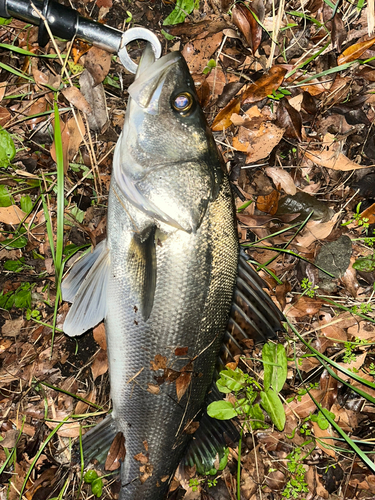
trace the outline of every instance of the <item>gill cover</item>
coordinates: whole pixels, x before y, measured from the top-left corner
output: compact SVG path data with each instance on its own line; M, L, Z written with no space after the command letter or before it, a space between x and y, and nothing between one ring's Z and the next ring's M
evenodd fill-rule
M220 187L222 176L219 155L196 98L194 84L182 55L178 52L173 52L156 61L151 47L147 46L141 59L135 81L129 88L129 100L125 119L124 128L116 146L113 172L117 184L130 203L153 219L188 232L197 232L206 211L209 201L215 199ZM174 98L183 92L187 93L194 104L189 114L179 113L173 106Z

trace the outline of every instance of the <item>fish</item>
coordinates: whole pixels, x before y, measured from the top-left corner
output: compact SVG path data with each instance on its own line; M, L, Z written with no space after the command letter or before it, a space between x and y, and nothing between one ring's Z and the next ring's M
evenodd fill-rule
M185 456L200 458L201 462L214 460L217 449L223 446L224 424L202 415L211 397L220 397L211 389L225 334L237 346L236 335L246 336L239 316L255 330L269 324L270 337L279 327L281 318L259 282L249 274L249 266L240 259L233 200L226 168L201 108L187 64L180 52L172 52L156 60L151 47L146 45L134 82L130 87L124 125L115 149L108 202L107 237L74 265L62 284L62 298L72 304L62 328L68 336L79 336L105 319L112 405L112 413L84 437L84 449L92 456L106 450L117 433L123 433L126 453L122 463L120 500L161 500L165 498L177 467ZM251 301L248 313L242 313L239 304L245 301L246 289L258 302L255 308ZM246 268L238 278L239 259ZM233 307L238 318L228 321Z

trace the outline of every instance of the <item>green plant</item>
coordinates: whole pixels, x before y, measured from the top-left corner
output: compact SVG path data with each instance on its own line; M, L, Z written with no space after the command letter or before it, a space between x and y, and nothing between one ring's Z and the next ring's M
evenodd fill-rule
M362 202L361 202L357 204L353 218L346 222L341 224L342 226L346 226L350 224L355 221L357 222L358 226L363 226L366 230L369 226L369 219L366 217L362 217L361 213L361 206Z
M308 278L303 278L301 282L301 287L304 291L302 295L306 295L312 298L314 297L319 287L318 286L314 286L313 283L308 280Z
M271 94L267 96L268 98L276 101L280 101L283 98L288 95L291 95L291 92L286 89L280 87L276 90L273 90Z
M168 17L164 20L163 24L164 26L173 25L184 22L186 16L190 15L194 9L199 9L199 0L177 0L174 9Z
M99 477L97 472L94 470L88 470L84 476L84 482L91 485L91 491L94 496L99 497L102 495L103 482L101 477Z
M210 59L207 63L207 66L203 69L203 73L204 75L208 75L216 66L216 61L214 59Z
M285 383L287 371L287 360L285 350L281 344L277 345L270 342L264 345L262 352L262 359L264 366L264 388L253 378L244 372L238 367L234 370L229 368L221 371L217 386L220 392L227 394L232 393L235 397L234 402L228 401L216 401L210 404L207 409L209 416L222 420L227 420L239 416L244 419L244 426L250 431L267 427L264 421L264 416L260 406L261 405L278 429L283 430L285 423L285 413L278 394ZM260 404L256 402L257 398L260 400Z
M305 479L306 471L302 463L299 463L304 459L301 459L301 447L297 447L294 451L287 456L288 462L287 466L288 470L292 475L282 493L282 496L289 499L289 498L302 499L301 494L308 493L308 486ZM306 442L305 441L304 446L312 441L310 440Z

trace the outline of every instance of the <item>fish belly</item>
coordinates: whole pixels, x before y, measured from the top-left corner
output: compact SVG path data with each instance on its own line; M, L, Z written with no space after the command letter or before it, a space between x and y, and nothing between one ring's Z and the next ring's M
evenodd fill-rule
M197 419L212 381L213 373L229 313L236 277L238 254L238 241L234 223L233 207L229 182L225 177L218 197L209 205L201 225L195 234L161 226L155 233L156 263L156 284L151 313L146 320L142 315L138 301L139 293L138 286L146 286L144 280L137 280L141 272L132 252L132 239L141 225L146 226L148 221L140 217L121 195L116 183L112 180L108 216L108 243L110 251L111 269L107 294L108 305L106 323L113 414L119 430L124 433L126 454L121 470L121 499L157 500L165 497L170 482L192 436L186 431L189 423ZM178 399L177 386L180 391Z

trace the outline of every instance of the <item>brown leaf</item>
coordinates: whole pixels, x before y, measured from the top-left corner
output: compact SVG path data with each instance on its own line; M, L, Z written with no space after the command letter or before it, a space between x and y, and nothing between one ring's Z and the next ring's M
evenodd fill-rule
M324 442L325 443L333 445L335 441L332 439L333 435L329 427L328 429L322 430L319 426L317 422L312 422L315 437L317 446L322 450L329 456L336 458L336 454L334 450L328 446L324 446Z
M297 297L295 301L292 306L288 305L286 309L285 314L290 317L299 318L313 315L318 313L324 301L304 296Z
M180 401L183 396L188 388L192 378L192 372L182 372L180 376L176 379L176 392L178 401Z
M280 197L280 193L279 191L275 189L269 195L263 196L258 196L257 201L257 209L268 214L273 215L277 212L278 206L278 202Z
M349 171L368 168L366 165L361 165L354 162L348 158L342 153L339 150L340 144L336 142L334 136L330 134L326 134L324 138L324 145L321 151L315 150L317 151L305 151L305 156L318 165L336 170L345 171Z
M259 129L261 133L252 141L247 149L246 163L253 163L259 160L266 158L272 151L275 147L281 140L283 136L284 131L273 123L271 122L266 122L261 125L260 129Z
M93 363L91 365L91 370L93 377L94 381L98 377L102 375L107 372L108 368L108 360L106 351L100 349L99 353L98 353L94 359Z
M92 108L84 97L80 90L76 86L72 86L66 88L62 90L62 93L67 100L76 107L80 110L85 113L92 113Z
M336 213L333 218L329 221L323 223L319 221L309 221L306 225L305 229L303 230L302 234L298 235L296 239L299 245L304 248L308 248L314 241L319 240L324 240L332 231L338 219L340 214Z
M150 383L148 383L147 393L148 392L152 394L156 395L160 394L160 386L156 384Z
M86 53L84 65L89 72L93 78L94 82L94 87L98 85L103 82L109 71L111 62L111 54L104 50L97 47L91 47L91 49Z
M112 4L112 0L96 0L96 4L99 8L103 7L108 8L108 9L112 7L113 3Z
M252 12L249 7L244 4L237 3L232 9L232 20L233 22L244 36L253 53L254 54L258 49L262 39L262 29L256 20Z
M302 119L300 113L292 106L289 103L285 98L280 103L277 109L277 119L279 124L284 130L284 135L289 138L296 139L302 142Z
M168 368L167 367L167 359L166 357L161 355L162 354L156 354L153 361L150 361L151 369L151 370L155 371Z
M103 322L96 326L93 330L93 336L95 340L103 350L107 351L107 349L105 326Z
M352 256L350 259L350 263L349 266L340 280L344 285L346 289L350 294L351 296L355 298L357 296L357 292L359 288L359 284L357 280L357 275L356 271L353 267L353 265L356 260L356 258Z
M352 45L345 50L344 50L342 54L337 57L337 63L339 66L353 61L360 58L363 53L372 46L375 42L375 37L373 37L368 40L356 43Z
M19 318L6 320L2 327L1 328L1 332L2 336L15 337L20 334L20 331L23 325L24 321L23 317L21 315Z
M108 452L105 464L105 471L113 471L119 469L121 465L125 458L126 453L125 442L125 438L122 432L118 432L115 437Z
M368 223L371 225L375 223L375 203L372 204L372 205L365 210L360 214L361 218L362 219L366 218L368 219ZM358 225L358 221L356 221L357 223Z
M6 224L19 224L26 215L26 213L22 211L19 207L15 205L10 205L12 206L4 207L0 207L0 222L2 222Z
M269 95L281 85L287 70L280 66L274 66L270 68L269 72L258 79L255 83L250 85L244 92L242 96L241 104L249 104L254 103L260 101Z
M280 186L284 192L291 195L295 195L297 191L295 184L290 174L285 169L278 167L266 167L265 171L269 177L273 180L275 186Z
M175 356L186 356L188 353L188 347L177 347L175 350Z
M80 89L82 93L92 109L92 113L88 114L87 117L90 129L97 131L101 130L107 122L108 118L108 113L104 88L102 84L96 85L94 79L88 70L85 70L81 75L79 79Z
M148 457L142 453L139 453L133 456L134 459L142 464L147 464L148 462Z
M305 418L307 417L316 410L315 404L307 392L301 397L297 396L292 402L286 405L285 409L285 413L287 418L289 414L295 413L301 418ZM320 402L324 395L324 391L317 389L313 389L309 391L315 399Z
M238 113L240 110L240 100L236 98L231 101L218 113L213 122L211 128L214 131L221 131L231 126L232 124L231 117L233 113Z
M192 74L197 73L202 73L207 64L208 61L220 45L223 37L223 32L219 32L214 35L201 39L195 39L193 42L185 44L182 54L186 61Z
M353 337L358 338L362 340L367 340L375 338L375 326L373 323L366 321L361 321L360 323L353 326L348 329L348 334L352 335Z
M200 425L198 421L193 421L189 423L188 426L185 427L184 432L186 434L194 434L199 427L199 425Z

